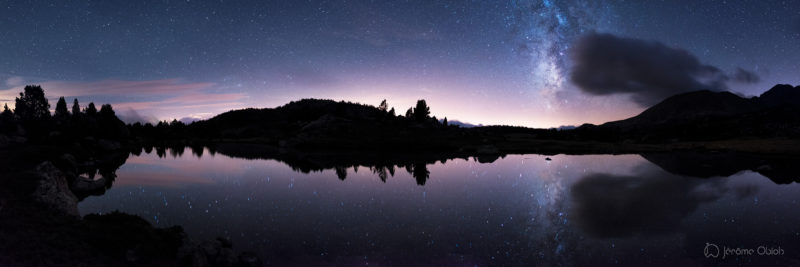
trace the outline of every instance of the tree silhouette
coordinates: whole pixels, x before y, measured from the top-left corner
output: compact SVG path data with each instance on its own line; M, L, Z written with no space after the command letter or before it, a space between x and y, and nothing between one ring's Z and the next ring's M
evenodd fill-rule
M413 113L414 117L417 122L424 122L429 117L430 113L430 109L427 105L425 100L423 99L417 101L416 106L414 109Z
M73 102L72 111L72 115L74 116L78 116L76 115L80 114L80 108L79 103L77 98L75 98Z
M430 173L427 168L426 164L422 162L418 162L414 164L413 169L413 176L416 180L418 185L425 185L426 181L429 179Z
M69 115L66 102L64 97L62 95L57 102L54 115L56 118L63 119L68 117Z
M395 111L394 107L393 109L392 107L389 112L389 115L390 113L391 117L395 117L396 116Z
M336 168L335 166L335 172L337 176L340 180L345 180L347 176L347 171L345 167L341 166L337 166Z
M4 104L4 107L2 113L0 113L0 117L1 116L4 118L12 117L13 120L13 112L8 108L7 104Z
M0 112L0 131L5 132L12 132L14 131L16 127L14 121L14 115L10 109L8 107L6 103L1 114Z
M445 117L442 122L443 126L448 126L448 122L447 117Z
M42 87L37 85L29 85L24 88L24 92L21 92L19 97L15 99L15 114L17 118L23 122L38 121L49 118L50 116L49 110L50 106L47 99L46 100Z
M380 180L385 183L388 177L387 168L383 166L377 166L371 169L374 171L372 172L378 174Z
M85 113L88 115L93 116L97 114L97 110L94 103L92 102L91 101L86 109Z
M106 104L102 105L99 113L101 118L115 118L116 116L111 105L109 104Z
M379 110L385 112L388 110L388 105L386 99L384 99L380 104L378 107Z
M412 118L414 113L413 112L413 108L410 108L406 111L405 116L405 117L410 119Z

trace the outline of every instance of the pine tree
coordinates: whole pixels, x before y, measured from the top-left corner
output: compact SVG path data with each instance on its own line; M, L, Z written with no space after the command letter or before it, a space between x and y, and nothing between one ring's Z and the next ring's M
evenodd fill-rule
M77 98L75 98L73 102L72 111L72 115L74 116L78 116L76 115L80 114L80 108L79 103Z
M61 119L61 118L65 118L69 116L69 111L68 111L66 102L64 97L62 95L57 102L55 110L55 117Z
M97 110L94 103L92 102L91 101L85 111L86 114L92 116L96 115L97 114Z
M2 113L0 113L0 117L1 116L4 118L13 116L13 112L8 108L7 104L4 104L4 107Z
M35 121L45 119L50 117L50 113L49 111L50 105L45 97L43 89L37 85L29 85L24 88L24 92L21 92L19 97L15 99L15 114L22 122L31 121Z
M379 110L385 112L388 110L388 104L385 98L380 104L378 107Z
M430 109L427 105L425 99L420 99L422 100L418 100L413 112L415 120L418 122L423 122L428 118L430 113Z

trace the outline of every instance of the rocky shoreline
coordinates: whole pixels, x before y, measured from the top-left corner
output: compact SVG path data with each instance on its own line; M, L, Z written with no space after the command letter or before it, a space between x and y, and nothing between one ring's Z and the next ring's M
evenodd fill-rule
M4 240L0 246L0 265L21 266L103 266L121 264L128 266L261 266L262 261L253 252L240 252L234 249L231 242L222 238L211 240L193 240L178 226L157 229L141 217L117 212L106 214L91 214L81 217L78 210L79 201L89 196L103 194L114 182L116 169L124 163L128 156L128 147L117 142L105 140L90 140L64 147L58 146L27 145L20 142L13 142L0 150L0 159L7 164L1 168L0 182L6 184L0 192L0 239ZM64 151L74 151L76 155L71 154Z

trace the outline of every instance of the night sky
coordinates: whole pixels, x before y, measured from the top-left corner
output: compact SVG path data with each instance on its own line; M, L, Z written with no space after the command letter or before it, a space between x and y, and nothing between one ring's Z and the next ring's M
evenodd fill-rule
M300 98L329 98L377 105L383 98L401 114L418 99L427 99L433 115L472 123L552 127L604 122L629 117L671 94L697 89L728 90L746 96L758 95L778 83L800 84L800 1L556 1L206 1L12 1L0 1L0 102L13 107L13 99L26 84L41 84L54 108L57 97L77 98L82 102L111 103L125 119L159 120L177 118L207 118L228 110L249 107L275 107Z

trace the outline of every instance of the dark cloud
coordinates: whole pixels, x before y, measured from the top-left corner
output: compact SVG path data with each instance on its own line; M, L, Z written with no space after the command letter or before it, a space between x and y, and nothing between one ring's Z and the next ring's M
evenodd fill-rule
M713 201L720 197L730 189L711 180L703 180L673 175L653 167L645 169L641 168L632 176L622 176L607 174L589 174L572 186L571 191L573 201L572 216L577 225L588 235L603 238L611 238L641 235L667 234L680 229L682 220L694 211L700 204Z
M757 83L760 81L760 77L758 75L753 72L748 71L741 68L737 68L732 77L733 77L734 81L736 81L742 83Z
M658 42L619 37L609 34L590 33L579 38L571 50L573 63L571 79L582 91L594 95L608 95L622 93L631 94L634 101L643 106L649 106L674 94L698 90L725 90L729 77L716 67L700 63L696 57L684 50L670 47Z

